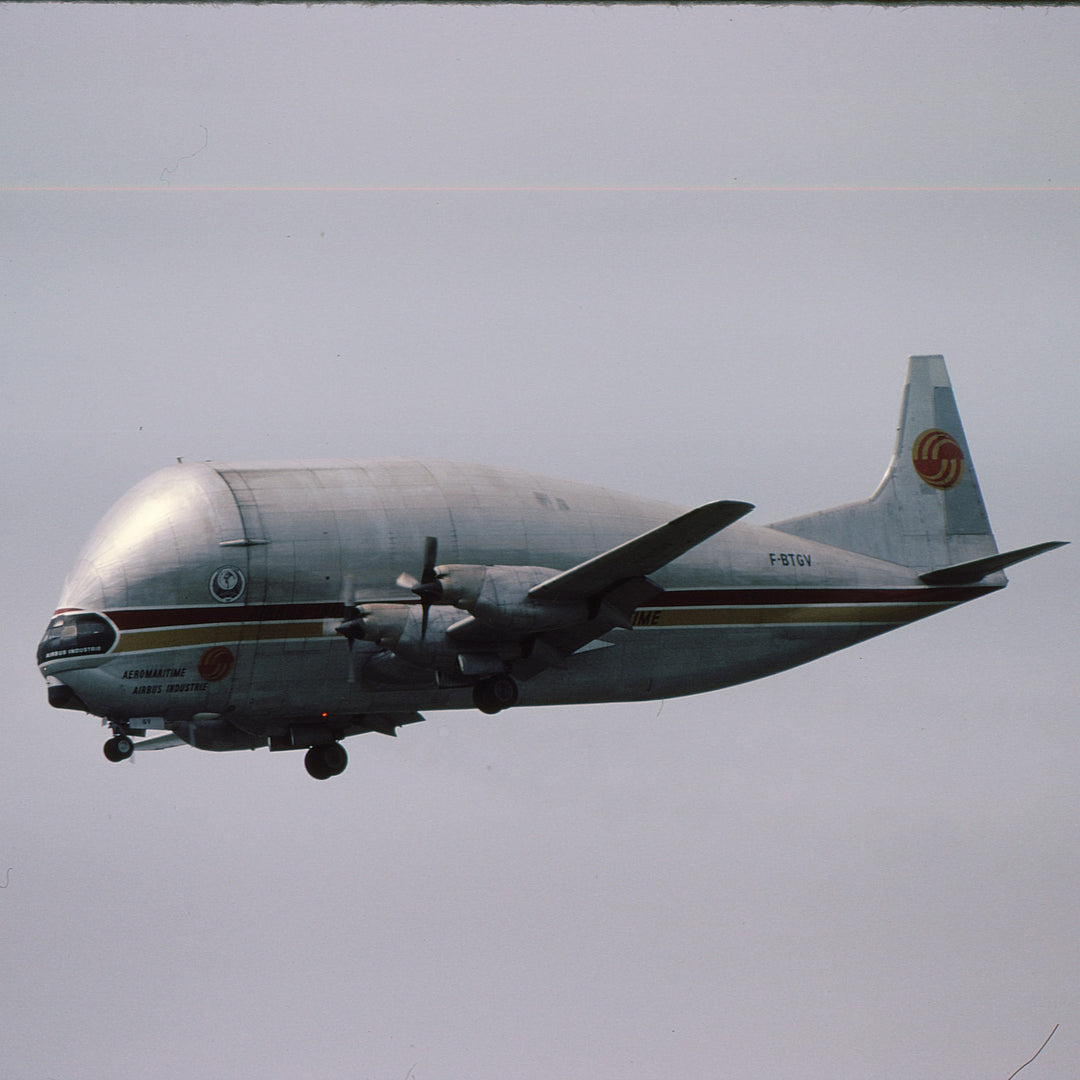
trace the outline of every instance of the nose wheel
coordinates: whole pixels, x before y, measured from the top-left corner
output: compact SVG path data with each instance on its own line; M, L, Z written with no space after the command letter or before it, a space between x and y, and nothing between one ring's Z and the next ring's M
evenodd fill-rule
M120 734L106 741L103 748L104 755L110 762L119 762L130 758L134 750L134 744L128 736Z
M492 715L514 705L518 699L518 687L513 678L504 674L494 676L479 683L473 688L473 698L475 706L486 714Z
M305 767L313 778L323 780L338 775L344 771L348 763L347 751L339 743L334 742L310 747L305 756Z

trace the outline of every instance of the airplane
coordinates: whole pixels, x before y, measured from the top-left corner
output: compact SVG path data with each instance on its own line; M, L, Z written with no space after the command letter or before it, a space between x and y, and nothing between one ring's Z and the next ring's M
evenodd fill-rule
M128 760L133 752L186 744L205 750L302 749L310 776L326 780L346 769L344 738L369 731L391 735L432 711L474 707L490 715L512 707L663 699L719 689L779 672L1003 588L1006 567L1063 545L1058 540L998 553L943 357L910 357L893 455L881 483L869 499L764 525L747 524L750 503L722 499L693 509L521 471L444 461L383 459L180 463L157 471L130 490L101 521L78 557L36 654L51 706L93 714L112 730L103 752L110 761Z

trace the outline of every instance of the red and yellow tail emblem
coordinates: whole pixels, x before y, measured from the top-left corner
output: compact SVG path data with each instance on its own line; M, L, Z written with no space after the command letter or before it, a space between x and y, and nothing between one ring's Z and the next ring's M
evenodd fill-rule
M964 470L964 456L956 440L946 432L938 429L927 429L916 438L912 450L912 458L915 470L923 481L935 488L944 490L952 487L960 481Z

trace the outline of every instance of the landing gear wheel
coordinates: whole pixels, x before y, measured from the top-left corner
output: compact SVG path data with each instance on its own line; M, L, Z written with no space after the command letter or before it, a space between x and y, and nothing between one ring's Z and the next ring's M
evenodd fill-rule
M110 762L119 762L130 758L134 750L134 745L131 739L124 735L118 735L106 741L103 748L104 755Z
M474 705L485 714L492 715L512 706L517 702L519 694L517 685L513 678L505 674L491 677L476 685L473 690Z
M347 752L339 743L335 742L311 747L305 756L305 767L313 778L323 780L338 775L344 771L348 763Z

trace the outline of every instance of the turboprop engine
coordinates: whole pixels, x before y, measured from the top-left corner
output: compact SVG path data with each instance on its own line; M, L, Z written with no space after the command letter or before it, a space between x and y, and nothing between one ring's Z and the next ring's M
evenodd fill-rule
M390 603L372 603L355 608L355 616L336 628L337 632L351 641L361 640L371 642L418 667L438 669L455 666L458 650L447 638L446 631L453 622L460 620L460 614L455 609L435 608L431 613L423 612L415 606Z
M421 600L422 612L421 637L426 629L427 613L435 605L449 605L469 613L478 621L498 630L530 633L556 629L589 619L595 614L585 602L554 603L543 601L529 594L535 587L558 577L561 571L547 567L510 565L455 564L435 565L438 539L430 536L425 539L423 570L419 579L406 572L399 576L397 584L414 592Z
M506 673L507 651L514 652L514 646L471 645L464 648L449 633L454 624L468 621L455 606L403 605L395 603L372 603L352 609L352 616L335 629L350 643L349 681L354 681L352 647L356 641L371 642L379 650L365 660L365 674L376 682L413 685L433 680L438 685L472 685L475 704L484 712L495 713L515 703L518 695L516 684Z
M466 611L482 622L500 629L531 632L555 629L586 620L590 617L588 605L582 603L554 604L541 602L528 594L533 587L558 575L560 571L546 567L526 566L441 565L435 568L436 579L441 587L440 601Z

